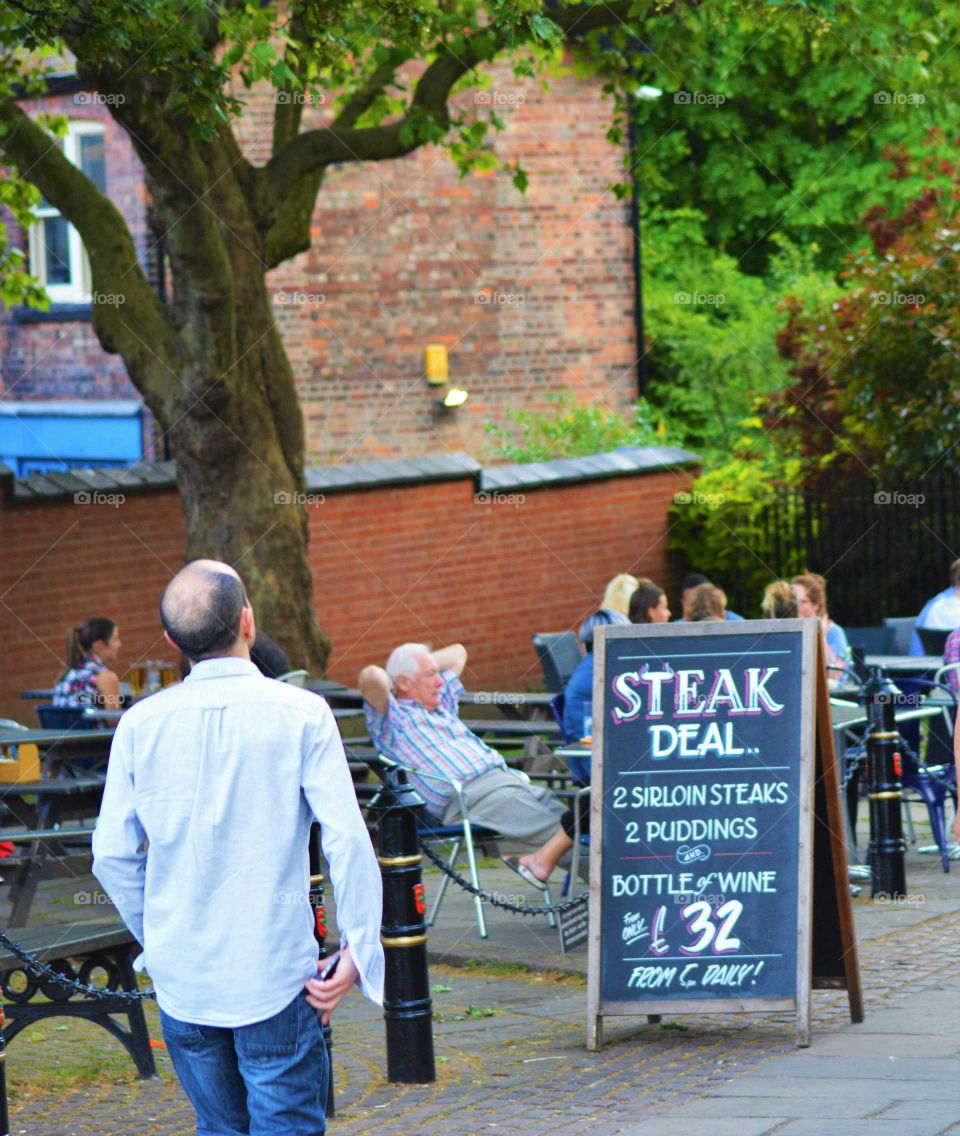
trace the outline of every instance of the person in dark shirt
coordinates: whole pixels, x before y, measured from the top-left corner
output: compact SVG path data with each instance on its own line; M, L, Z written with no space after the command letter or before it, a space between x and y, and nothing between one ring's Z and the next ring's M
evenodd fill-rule
M291 670L289 659L285 652L270 637L257 629L256 638L250 650L250 659L267 678L278 678Z

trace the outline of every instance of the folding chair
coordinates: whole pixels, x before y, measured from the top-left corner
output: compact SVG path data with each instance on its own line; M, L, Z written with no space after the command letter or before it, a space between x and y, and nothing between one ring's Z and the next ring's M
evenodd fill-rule
M414 775L450 786L458 801L462 817L462 821L446 826L423 812L418 816L419 838L426 843L446 844L449 848L445 862L447 868L453 871L462 847L466 855L469 881L477 890L482 888L477 866L476 843L494 843L508 838L494 830L471 822L462 782L402 765L378 754L377 760ZM427 916L427 926L433 926L451 879L444 873L439 889ZM488 935L482 899L473 895L473 900L480 937L486 939ZM545 905L552 903L548 889L543 893Z
M63 730L86 729L90 724L84 717L84 707L55 707L51 705L43 705L35 707L41 729Z

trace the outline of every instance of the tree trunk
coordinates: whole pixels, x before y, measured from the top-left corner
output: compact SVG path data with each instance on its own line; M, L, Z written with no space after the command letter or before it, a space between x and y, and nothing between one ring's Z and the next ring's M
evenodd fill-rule
M169 236L173 291L171 307L178 330L180 365L178 394L172 404L155 408L171 444L188 535L186 558L209 557L229 562L242 577L255 611L257 626L284 647L293 667L323 673L331 646L317 619L307 557L309 534L303 483L304 451L303 419L293 375L275 319L255 226L225 178L227 192L216 213L226 222L220 235L226 253L214 284L198 277L195 249L177 228L175 209L162 207L162 189L153 199Z
M178 483L188 531L186 558L210 557L228 562L240 573L254 608L257 626L284 647L292 665L323 673L331 645L320 627L313 605L312 581L307 561L308 527L300 479L294 479L286 466L268 463L259 456L279 449L271 419L262 417L255 397L236 398L225 423L213 414L200 420L187 416L169 430L176 465Z

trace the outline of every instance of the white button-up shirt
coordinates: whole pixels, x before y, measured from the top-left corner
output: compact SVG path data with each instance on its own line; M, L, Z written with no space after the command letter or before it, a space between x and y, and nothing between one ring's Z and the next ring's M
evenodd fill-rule
M321 825L323 851L329 865L342 944L348 944L366 996L382 1003L384 961L380 938L382 899L380 871L359 808L335 720L325 701L310 692L266 678L247 660L231 657L200 661L184 681L133 706L120 720L112 746L101 813L93 840L94 872L144 951L135 965L150 972L161 1008L174 1019L231 1028L263 1020L282 1010L317 972L318 952L309 902L308 830L314 817Z

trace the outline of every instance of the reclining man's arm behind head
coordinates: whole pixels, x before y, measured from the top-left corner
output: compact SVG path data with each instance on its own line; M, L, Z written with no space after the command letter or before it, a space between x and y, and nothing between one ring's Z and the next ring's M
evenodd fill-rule
M467 662L467 649L461 644L457 643L432 652L439 670L451 669L460 678Z
M385 713L389 706L390 680L386 672L383 668L373 665L369 665L360 672L358 679L358 686L365 701L369 703L377 713L381 714Z

